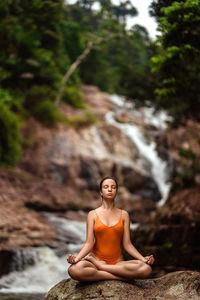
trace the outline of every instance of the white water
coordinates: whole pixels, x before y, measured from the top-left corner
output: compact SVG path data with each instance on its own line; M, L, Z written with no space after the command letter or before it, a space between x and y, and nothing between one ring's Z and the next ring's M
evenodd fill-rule
M67 277L67 265L65 261L65 257L60 258L56 256L52 249L45 247L41 247L31 251L35 251L35 256L36 264L32 266L27 267L24 271L19 272L15 271L6 276L2 277L0 280L0 284L9 287L1 289L1 292L26 293L24 292L37 293L42 293L47 291L51 287L61 280Z
M31 266L27 266L25 270L21 271L15 271L6 276L0 278L0 286L4 286L0 291L6 293L45 293L53 286L60 281L68 277L67 269L69 265L66 260L67 254L72 253L77 254L85 241L86 229L85 222L78 222L65 219L52 214L46 214L46 216L49 220L57 229L60 241L66 244L66 249L63 249L62 255L59 255L56 250L48 247L29 248L30 253L34 258L35 264ZM116 122L113 112L109 112L106 116L107 122L119 128L124 131L138 148L141 158L137 163L140 167L144 168L145 164L142 161L147 161L150 166L150 174L157 183L162 195L162 198L159 204L163 204L168 194L170 186L167 182L167 164L159 158L156 151L154 142L153 141L149 143L144 136L140 127L134 124L127 124ZM133 110L133 104L129 102L126 102L124 98L115 95L111 96L111 101L115 103L118 108L124 108L131 112L136 117L142 117L145 123L153 125L160 129L165 130L166 126L166 123L169 119L165 113L161 112L154 115L152 108L145 108L138 110ZM138 224L132 224L131 229L137 228ZM149 173L149 169L145 171Z
M167 163L160 158L156 150L156 143L153 141L149 142L145 138L141 128L137 125L125 123L120 123L115 120L115 112L107 112L105 118L108 124L111 124L119 128L130 138L137 148L140 156L140 159L136 162L140 168L144 169L146 164L148 167L144 172L149 173L149 165L150 167L150 174L153 178L157 184L160 191L162 197L158 204L160 206L164 204L167 198L170 188L170 184L168 181L168 176ZM154 115L152 108L145 107L139 110L134 109L134 105L130 102L126 102L124 98L117 95L112 95L110 98L112 102L116 104L118 107L122 107L134 116L143 118L144 123L153 125L161 130L165 130L167 126L166 122L171 120L165 112L161 111ZM145 163L148 162L148 164Z
M76 240L76 244L70 242L67 246L66 253L60 257L56 255L56 251L48 247L29 248L29 250L33 256L35 261L35 265L29 266L24 270L19 272L15 271L7 275L0 278L0 285L5 286L5 288L0 289L0 292L7 293L45 293L53 286L60 281L64 279L69 277L67 270L69 266L66 260L67 254L72 253L77 254L82 246L85 239L86 234L85 229L85 222L80 222L68 220L67 219L48 214L49 218L61 225L62 229L70 236L73 236Z
M56 255L56 251L48 247L29 248L29 254L34 257L35 264L31 266L28 266L25 270L21 271L14 271L7 275L0 278L0 286L6 286L0 289L0 293L15 293L13 294L22 293L37 294L41 293L45 293L57 283L64 279L69 277L67 270L69 266L68 262L66 260L67 255L71 253L75 254L79 252L82 247L86 237L86 222L73 221L57 216L53 214L47 213L46 215L50 222L56 226L58 230L58 237L62 234L67 237L68 240L72 235L76 242L76 244L73 242L67 244L66 253L61 256ZM131 224L131 228L132 230L137 228L139 224Z

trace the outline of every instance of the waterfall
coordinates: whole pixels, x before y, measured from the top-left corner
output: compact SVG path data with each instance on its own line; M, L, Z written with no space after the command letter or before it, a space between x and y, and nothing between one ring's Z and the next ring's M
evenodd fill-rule
M0 292L5 294L10 293L45 293L53 286L60 281L69 277L67 271L69 265L66 260L67 255L71 253L75 254L79 252L85 240L86 234L86 226L85 222L72 221L52 213L43 213L44 217L56 228L58 236L58 242L49 246L40 247L34 247L23 250L16 255L16 270L7 275L0 278ZM116 126L127 135L137 148L140 156L136 163L145 173L153 177L158 186L162 196L159 205L163 204L167 198L170 187L168 180L168 176L167 163L160 158L156 151L156 144L152 137L150 143L146 138L141 127L137 125L134 121L130 123L121 123L116 121L115 114L123 108L133 116L133 120L138 117L142 118L145 124L152 125L160 130L165 130L167 125L166 122L170 120L165 112L159 112L155 115L152 108L134 109L134 104L126 101L123 97L113 95L109 98L116 106L116 110L107 113L105 117L107 123ZM131 224L131 229L135 229L139 224ZM32 298L21 298L24 299L34 299ZM28 259L23 259L24 255Z
M149 173L149 167L150 165L150 174L153 178L157 184L159 189L162 196L158 204L160 206L164 204L167 198L170 188L170 184L168 180L169 175L168 174L167 162L163 161L158 155L156 148L156 143L152 140L151 142L147 141L140 127L135 124L123 123L117 122L115 119L115 112L111 111L106 114L105 118L108 124L111 124L117 127L121 130L127 135L137 148L140 156L139 160L136 161L136 164L147 173ZM169 116L163 111L158 112L155 116L153 109L148 107L143 108L139 110L134 108L134 104L130 102L126 102L125 98L117 95L111 95L110 99L117 107L116 112L118 108L122 108L128 111L134 118L139 116L143 118L144 124L148 124L152 125L160 130L165 130L167 126L166 122L171 121ZM148 168L144 169L147 164Z
M71 253L75 254L79 252L85 240L86 234L86 226L85 222L81 222L68 220L49 213L45 214L48 219L52 223L56 226L58 233L58 238L65 242L66 246L62 251L57 249L52 249L48 247L28 248L28 253L32 256L34 260L34 264L27 266L24 270L20 271L14 271L7 275L0 278L0 293L45 293L54 285L60 281L64 279L69 277L67 270L69 266L68 262L66 260L67 255Z

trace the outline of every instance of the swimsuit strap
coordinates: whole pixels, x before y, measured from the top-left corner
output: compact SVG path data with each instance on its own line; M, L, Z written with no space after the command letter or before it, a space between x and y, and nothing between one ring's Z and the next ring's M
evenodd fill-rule
M98 217L99 218L98 214L97 213L95 208L94 212L95 211L96 218L95 219L95 224Z

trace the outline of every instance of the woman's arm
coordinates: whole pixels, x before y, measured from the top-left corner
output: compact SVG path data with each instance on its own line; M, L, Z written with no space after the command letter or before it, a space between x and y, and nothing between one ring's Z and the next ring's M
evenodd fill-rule
M90 211L88 214L87 223L87 230L86 241L77 256L72 255L70 254L67 259L69 263L74 264L72 263L76 263L79 261L89 253L92 249L94 245L94 222L95 218L94 215L94 211Z
M133 257L146 263L151 264L154 262L154 259L152 255L147 257L145 257L139 253L139 251L135 248L131 242L130 237L130 219L128 213L125 211L123 211L124 223L124 227L123 242L123 246L125 250L128 253Z

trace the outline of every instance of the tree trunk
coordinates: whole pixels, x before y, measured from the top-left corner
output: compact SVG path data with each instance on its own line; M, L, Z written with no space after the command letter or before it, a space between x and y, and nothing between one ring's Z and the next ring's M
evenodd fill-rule
M91 50L95 46L101 42L104 41L108 40L113 37L117 35L116 34L111 34L109 36L102 38L104 37L100 37L96 38L97 39L93 41L89 41L86 48L83 52L72 64L68 70L65 74L63 78L57 94L57 96L55 100L55 105L58 106L60 102L63 92L65 86L69 78L79 65L82 61L88 54Z

